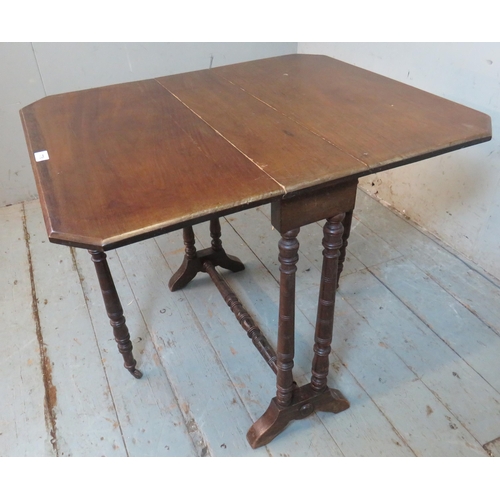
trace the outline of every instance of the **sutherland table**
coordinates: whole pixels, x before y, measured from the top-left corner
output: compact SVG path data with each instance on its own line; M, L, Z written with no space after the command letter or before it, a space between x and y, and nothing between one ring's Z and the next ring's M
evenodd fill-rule
M253 448L269 443L291 420L303 418L318 410L338 413L350 405L340 392L327 386L336 290L345 255L359 177L490 140L491 124L488 115L326 56L289 55L194 72L46 97L20 110L49 238L52 242L88 249L95 265L106 308L126 369L140 379L123 311L106 260L105 251L182 228L185 247L184 262L168 283L172 291L182 288L200 271L208 273L245 331L276 374L278 389L265 414L248 430L247 439ZM273 226L279 231L280 295L277 348L276 353L215 267L238 271L245 266L222 248L219 217L270 202ZM325 218L323 261L310 383L300 387L293 381L295 284L299 227ZM210 220L211 249L195 250L193 224Z

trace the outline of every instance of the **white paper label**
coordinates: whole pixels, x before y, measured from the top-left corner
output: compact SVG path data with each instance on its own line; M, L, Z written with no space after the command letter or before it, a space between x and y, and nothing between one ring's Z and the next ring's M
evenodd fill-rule
M35 152L34 155L36 162L44 161L49 159L49 156L47 151L38 151L40 152Z

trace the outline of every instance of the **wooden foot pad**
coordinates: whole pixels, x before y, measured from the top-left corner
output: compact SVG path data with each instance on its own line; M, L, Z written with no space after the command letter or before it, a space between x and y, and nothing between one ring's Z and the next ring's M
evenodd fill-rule
M212 238L211 247L197 252L195 245L195 238L192 226L183 227L183 236L185 247L185 254L183 262L180 267L171 278L168 285L171 291L176 291L186 286L200 271L204 271L203 267L204 261L210 261L214 266L218 266L234 272L242 271L245 267L238 258L227 254L222 246L221 238L221 229L219 219L214 219L210 221L210 233Z
M319 393L312 388L311 384L293 389L291 404L287 406L280 406L277 402L277 397L273 398L267 410L252 426L247 434L247 439L252 448L257 448L265 445L272 441L275 437L283 431L292 420L297 420L302 419L310 415L316 411L323 411L335 413L339 413L349 408L349 403L345 397L337 390L326 387L323 391Z
M170 278L168 286L171 291L176 291L186 286L199 272L203 271L203 264L206 260L212 262L214 266L218 266L233 272L241 271L245 269L244 265L237 257L227 254L223 249L219 250L214 250L209 248L197 252L194 258L185 257L180 267Z

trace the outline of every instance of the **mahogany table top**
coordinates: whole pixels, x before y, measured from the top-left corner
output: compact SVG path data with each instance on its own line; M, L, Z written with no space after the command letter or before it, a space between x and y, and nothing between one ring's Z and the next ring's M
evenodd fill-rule
M487 115L396 81L325 56L289 55L182 74L68 93L46 97L22 109L21 116L49 237L52 242L99 250L107 250L218 216L272 201L304 190L357 178L364 175L410 163L491 139L491 121ZM47 152L39 162L34 155L40 152Z

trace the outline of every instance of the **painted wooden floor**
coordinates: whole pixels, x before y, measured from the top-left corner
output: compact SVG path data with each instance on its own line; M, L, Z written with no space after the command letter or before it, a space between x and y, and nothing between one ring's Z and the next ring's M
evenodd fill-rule
M329 384L341 390L351 403L351 409L337 415L322 413L293 423L268 446L253 451L244 438L249 427L265 410L274 394L274 375L261 358L207 276L201 274L184 290L170 294L166 283L183 258L183 243L179 232L110 252L107 257L124 307L138 364L145 376L137 381L122 367L88 253L48 243L38 201L0 208L0 404L0 456L500 456L500 286L400 217L360 191L338 298ZM276 344L278 286L277 233L271 226L267 207L236 214L223 221L224 248L244 261L247 270L237 274L223 273L272 344ZM308 382L321 260L321 226L315 223L301 230L297 285L295 380L300 384ZM198 249L210 245L207 226L197 226Z

